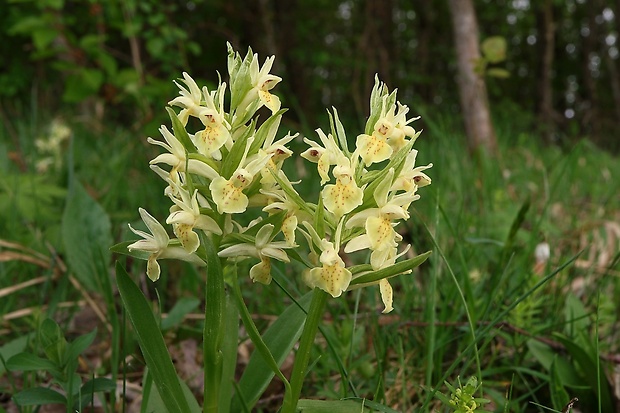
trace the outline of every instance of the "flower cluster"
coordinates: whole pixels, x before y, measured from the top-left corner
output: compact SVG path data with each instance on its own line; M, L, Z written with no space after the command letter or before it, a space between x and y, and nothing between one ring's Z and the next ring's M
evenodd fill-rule
M159 129L164 140L147 139L167 151L151 161L151 169L168 184L164 193L173 202L165 224L170 224L176 238L170 239L164 227L142 208L140 214L151 233L130 229L144 239L127 245L129 252L148 260L147 275L156 281L160 273L158 259L173 258L200 263L200 232L214 240L220 259L235 260L247 257L256 261L249 271L252 281L270 284L272 260L284 262L295 260L306 266L302 279L311 288L317 287L336 297L350 289L369 284L379 284L386 313L392 309L392 289L387 279L412 270L406 266L394 265L410 246L399 248L402 238L396 229L399 222L409 218L408 208L419 196L416 191L432 181L423 171L433 165L415 166L417 152L412 146L419 134L409 124L418 118L407 119L408 107L396 101L396 95L377 79L371 95L371 113L364 132L357 137L354 150L350 150L344 128L335 109L330 113L331 127L328 133L317 128L318 140L302 139L310 146L300 156L317 165L321 188L319 199L315 203L304 200L295 189L295 184L282 170L283 163L294 154L287 146L298 135L289 133L283 136L278 133L283 111L279 97L270 92L282 79L270 73L275 57L268 58L261 67L257 55L250 52L243 58L229 46L228 69L230 86L221 81L215 90L202 89L186 72L177 84L180 94L168 104L181 110L177 112L169 108L173 131L164 126ZM369 263L351 267L348 255L368 249ZM260 124L257 113L263 106L272 114ZM256 211L257 218L248 223L245 217L248 210Z

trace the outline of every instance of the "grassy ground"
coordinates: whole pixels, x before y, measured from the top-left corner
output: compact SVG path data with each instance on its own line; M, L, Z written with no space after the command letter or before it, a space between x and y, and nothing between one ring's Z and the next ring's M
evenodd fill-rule
M581 411L616 411L618 378L618 323L620 296L620 182L620 161L584 140L564 148L544 145L507 119L497 122L502 156L475 162L467 155L459 125L452 119L425 115L425 130L417 144L420 165L432 162L432 186L420 189L422 199L413 204L413 224L399 229L416 254L432 249L431 259L412 274L395 280L395 311L383 316L377 288L349 292L344 300L331 300L303 396L325 398L364 397L385 403L399 411L444 411L435 391L448 392L443 380L453 383L475 376L482 381L481 395L491 400L488 410L512 412L539 411L538 404L561 410L572 397L578 396ZM48 123L37 119L14 123L0 132L0 380L0 411L15 411L9 397L23 388L50 383L50 376L40 368L21 374L6 372L4 361L25 348L42 355L41 322L48 316L57 321L69 341L98 327L97 339L84 352L76 368L84 378L107 375L121 382L118 393L127 395L126 412L138 406L144 366L135 341L125 322L112 278L113 258L106 252L111 243L136 238L127 231L127 222L137 223L137 208L144 205L155 217L165 217L169 205L162 201L163 183L148 170L148 161L158 153L139 133L108 127L101 132L71 124L73 139L60 142L57 152L42 150L34 141L51 136ZM169 313L174 306L187 317L183 322L173 317L163 326L178 370L193 390L201 389L196 363L200 364L200 305L202 274L185 264L163 264L162 279L155 285L145 282L144 262L126 262L158 313ZM290 302L276 286L253 285L246 279L243 286L246 301L260 328L265 328ZM278 266L274 278L293 291L306 291L293 267ZM282 389L276 382L267 390L259 406L267 411L280 404ZM100 411L118 411L121 397L108 396ZM240 342L239 367L240 371L252 347L246 341ZM75 194L75 177L88 195L67 199L68 194ZM39 161L49 156L58 158L44 170ZM550 256L535 257L548 244ZM99 247L79 250L82 243Z

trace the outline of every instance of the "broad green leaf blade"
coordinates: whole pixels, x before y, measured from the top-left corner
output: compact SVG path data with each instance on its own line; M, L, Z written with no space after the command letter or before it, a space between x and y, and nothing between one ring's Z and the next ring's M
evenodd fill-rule
M131 279L121 264L117 262L116 267L117 282L122 301L133 326L147 365L153 377L154 382L164 402L167 409L170 413L184 413L190 411L189 405L180 383L162 335L149 304L140 290Z
M299 308L298 304L304 308L308 307L312 297L311 291L289 306L267 330L262 337L277 364L281 365L299 339L307 314ZM251 410L275 375L272 370L259 352L254 351L240 380L238 387L247 405ZM242 411L242 404L237 393L233 401L231 412Z
M88 381L82 386L80 391L82 395L95 393L100 392L106 392L113 391L117 388L115 381L108 378L102 377L98 377Z
M66 361L76 360L82 352L83 352L91 345L95 338L97 333L97 329L96 328L89 333L80 336L68 345L65 357Z
M63 368L67 361L65 357L65 353L67 348L67 342L58 324L53 319L45 318L41 324L40 329L40 334L41 344L48 359L57 365Z
M562 381L564 385L574 388L583 386L583 382L580 376L571 363L564 358L557 355L557 352L547 345L536 340L532 339L527 341L527 346L530 352L538 362L542 365L544 369L550 372L554 363L558 374L562 377Z
M98 377L88 381L81 387L80 392L80 400L75 402L74 405L75 411L80 406L84 407L89 405L93 401L95 393L100 393L111 392L115 391L117 387L115 381L107 378L102 377Z
M41 370L48 371L57 369L56 364L49 360L41 358L33 354L24 352L23 353L19 353L11 357L6 363L7 369L14 372L19 371L34 371Z
M583 348L567 337L560 334L554 334L555 338L562 343L572 357L580 366L584 376L585 382L592 388L595 393L599 393L597 387L600 382L600 393L599 395L602 411L613 411L613 403L610 388L610 384L602 369L597 372L597 360L593 357L599 357L590 354Z
M5 363L3 362L9 359L15 355L25 350L29 340L31 339L31 334L26 334L8 342L4 345L0 347L0 377L4 374L5 370Z
M144 412L151 412L155 413L164 411L166 404L162 398L156 386L152 386L148 396L144 402L142 407ZM183 412L192 413L201 413L201 409L191 391L185 382L179 380L184 395L189 402L189 410Z
M100 290L96 277L109 276L106 274L99 274L96 263L102 261L108 264L110 255L108 248L113 242L111 234L111 224L108 216L102 207L94 200L90 196L77 180L73 179L63 215L61 231L67 260L73 272L80 283L92 291Z
M48 388L36 387L21 391L13 396L13 399L18 406L30 406L52 404L66 404L67 402L66 398L58 392Z

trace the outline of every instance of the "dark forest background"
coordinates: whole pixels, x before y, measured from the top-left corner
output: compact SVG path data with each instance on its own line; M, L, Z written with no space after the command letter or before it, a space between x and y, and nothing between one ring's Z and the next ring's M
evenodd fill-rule
M117 123L148 134L163 121L161 107L177 93L172 81L186 71L201 82L213 85L212 72L226 73L226 41L244 53L248 45L263 58L273 54L277 56L273 72L285 79L277 88L285 106L290 107L287 120L306 132L312 130L325 120L325 107L336 106L345 122L362 124L375 73L392 88L398 87L400 100L428 120L438 116L457 120L460 113L451 3L446 0L350 0L346 1L306 0L277 1L261 0L128 1L0 0L0 120L9 130L13 119L32 115L33 107L55 116L70 112L72 119L100 127ZM620 0L474 0L481 41L498 36L506 41L506 57L486 68L502 69L500 77L483 73L494 118L508 120L509 127L527 132L551 143L567 144L585 137L604 148L616 151L620 148L615 132L620 121L620 73L618 44Z

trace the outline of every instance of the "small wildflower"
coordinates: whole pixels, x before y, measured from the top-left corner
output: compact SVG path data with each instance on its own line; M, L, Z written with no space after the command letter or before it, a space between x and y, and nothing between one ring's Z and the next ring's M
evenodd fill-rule
M173 258L191 262L198 264L203 264L202 260L195 256L190 254L183 248L176 246L169 246L170 240L163 226L144 209L139 207L139 212L142 219L151 233L135 229L129 225L130 230L144 239L135 242L127 246L128 251L136 250L150 253L147 262L147 275L153 281L158 281L160 274L160 267L157 261L158 259Z
M171 199L175 205L171 208L171 212L166 221L167 224L172 224L174 232L187 252L192 253L196 251L200 244L198 235L193 229L201 229L214 234L221 235L222 231L215 221L207 215L201 214L197 199L198 191L195 189L192 196L184 189L171 182L171 185L176 186L176 193L180 195L180 199L170 194Z
M272 241L276 234L274 234L274 226L271 224L266 224L257 231L254 244L246 243L235 244L226 248L219 252L219 257L233 257L246 256L259 258L262 261L253 266L250 272L250 276L253 281L268 284L272 281L270 272L271 268L270 258L276 259L283 262L290 262L288 256L284 250L291 247L286 242L280 241Z
M322 193L323 201L326 209L334 214L338 218L351 211L363 203L363 190L357 186L354 177L354 173L347 158L342 157L339 164L334 167L333 173L336 178L336 184L332 185L326 185Z
M307 270L304 274L304 280L309 287L313 288L317 287L325 291L334 297L339 297L348 287L352 277L351 272L345 268L344 262L335 249L333 244L325 239L321 241L321 252L319 259L322 266Z
M187 88L175 81L174 82L180 90L179 93L181 95L167 103L172 106L180 106L182 109L178 115L179 119L184 126L187 125L188 119L191 115L197 117L206 109L201 105L202 97L201 91L200 89L192 78L185 72L183 72L183 81L187 87Z

